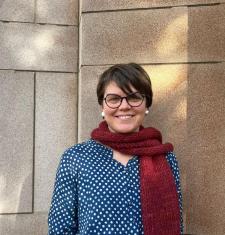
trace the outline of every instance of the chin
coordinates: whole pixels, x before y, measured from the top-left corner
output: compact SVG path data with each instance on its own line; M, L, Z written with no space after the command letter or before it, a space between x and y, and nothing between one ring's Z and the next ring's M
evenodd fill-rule
M137 127L129 128L124 128L126 127L122 128L113 128L109 127L109 129L111 132L125 134L134 133L139 131L139 127L135 128Z

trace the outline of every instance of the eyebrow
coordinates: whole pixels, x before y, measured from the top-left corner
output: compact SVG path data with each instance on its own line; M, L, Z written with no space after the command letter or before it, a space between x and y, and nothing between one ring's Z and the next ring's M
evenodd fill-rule
M122 96L115 93L110 93L106 94L106 96L109 95L114 95L122 97L124 97L134 94L138 93L142 94L138 91L137 91L130 93L125 96Z

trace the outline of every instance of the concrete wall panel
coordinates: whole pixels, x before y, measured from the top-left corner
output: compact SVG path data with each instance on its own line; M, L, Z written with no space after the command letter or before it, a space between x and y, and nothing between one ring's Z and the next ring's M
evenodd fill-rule
M0 213L32 212L32 210L33 160L33 126L34 92L34 74L31 72L0 71L0 92L1 96L0 103L0 153L1 151L0 160Z
M81 61L82 65L105 64L111 64L125 62L135 61L139 63L176 62L180 62L187 61L187 30L188 28L187 7L183 7L179 8L135 11L115 12L105 12L99 13L83 14L82 21L82 26Z
M225 116L225 94L224 90L225 84L225 63L213 64L192 65L189 67L188 88L188 117L187 121L188 131L189 161L187 166L189 170L187 177L191 188L188 192L187 202L188 214L187 212L188 230L189 233L209 235L214 234L222 235L225 231L224 221L225 207L224 203L225 197L225 180L224 176L225 168L225 162L224 158L225 148L225 134L224 130Z
M66 25L78 25L78 0L63 0L65 1L57 0L50 0L52 1L46 0L37 0L37 5L36 22L41 23L61 24Z
M36 103L35 148L35 189L34 198L35 196L34 207L34 211L48 211L52 194L56 170L61 156L65 149L75 144L76 140L76 131L77 127L76 122L77 111L76 109L77 105L76 101L77 89L77 74L53 73L37 73L36 78Z
M0 23L0 39L1 43L0 50L1 55L0 60L1 68L6 69L36 70L59 71L76 71L77 67L78 38L77 31L77 27L63 27L48 25L35 25L29 24L7 23Z
M97 127L99 122L102 120L101 115L101 107L98 105L96 92L96 88L99 76L104 70L109 68L105 66L97 67L86 66L81 68L80 74L79 91L80 97L79 95L78 115L79 113L78 122L78 142L84 141L85 140L90 137L90 133L92 129Z
M224 152L222 153L218 151L217 153L208 151L208 153L204 154L194 154L189 158L190 166L190 172L187 177L191 188L187 198L188 202L187 208L189 211L187 214L187 220L186 218L188 224L187 228L190 234L218 235L223 235L225 231L224 219L225 209L224 203L225 199L225 185L224 181L225 163Z
M35 0L1 0L0 3L0 20L9 21L32 22L34 21L34 16Z
M47 234L47 214L46 212L44 213L24 214L22 214L0 215L0 234L3 235L42 235Z
M96 0L83 0L82 3L82 10L83 12L90 11L100 11L109 10L128 9L132 9L158 7L166 7L173 6L186 5L205 4L214 3L218 3L218 1L214 0L166 0L168 1L158 0L151 1L147 0L138 0L140 1L134 0L122 0L124 1L118 0L109 1L107 0L100 0L102 1Z
M188 43L189 47L188 54L188 60L192 62L197 61L225 61L225 27L224 29L225 21L225 3L220 5L199 7L193 7L189 8L188 15L188 23L189 27L188 32Z

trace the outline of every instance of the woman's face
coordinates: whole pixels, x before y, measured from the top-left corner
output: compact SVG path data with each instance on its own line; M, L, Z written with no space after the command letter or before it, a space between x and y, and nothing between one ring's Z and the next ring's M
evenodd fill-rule
M127 103L126 99L123 99L121 105L117 108L113 109L109 107L106 104L104 100L102 106L102 111L104 112L105 116L104 116L107 123L110 131L116 133L131 133L135 132L139 130L140 125L142 125L145 115L145 111L147 110L146 106L146 102L145 97L141 105L137 107L132 107ZM117 85L115 82L110 82L106 88L105 91L104 97L106 97L108 93L109 94L115 94L124 97L128 95L122 91ZM132 93L138 91L133 87L131 86Z

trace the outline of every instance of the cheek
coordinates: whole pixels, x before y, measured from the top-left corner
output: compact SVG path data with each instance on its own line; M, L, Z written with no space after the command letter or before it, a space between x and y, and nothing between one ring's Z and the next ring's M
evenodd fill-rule
M137 108L137 112L140 114L138 115L145 116L146 107L144 105L140 107L139 108L138 110Z
M103 112L107 112L107 106L104 104L103 103L101 107Z
M111 115L115 112L113 111L115 110L111 109L105 105L102 106L102 110L105 114L106 115Z
M145 111L144 109L144 111L142 110L139 114L139 122L142 124L145 119L146 116Z
M145 112L141 112L139 116L140 118L139 117L140 121L140 122L144 122L143 121L145 118Z

